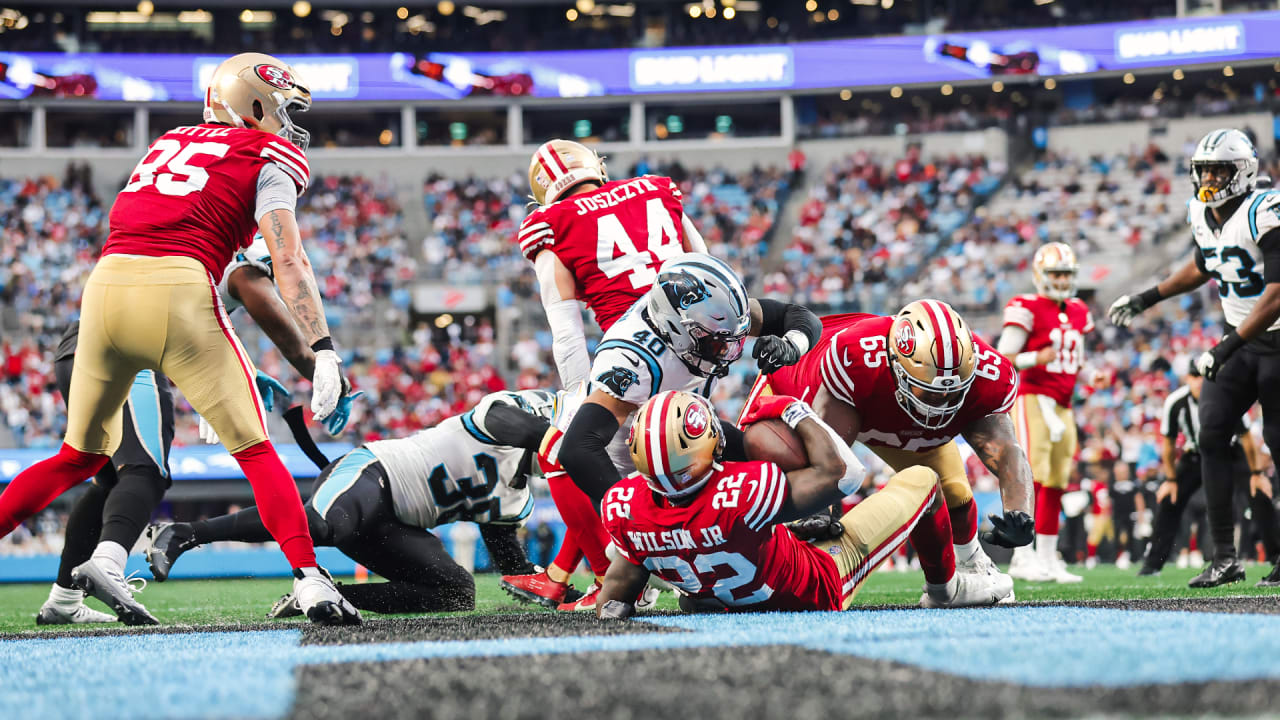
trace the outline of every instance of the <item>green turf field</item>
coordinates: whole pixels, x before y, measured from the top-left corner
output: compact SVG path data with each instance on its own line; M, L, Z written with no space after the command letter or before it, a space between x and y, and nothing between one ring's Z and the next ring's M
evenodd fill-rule
M149 584L139 598L163 623L190 625L219 624L261 621L273 602L291 587L289 580L279 579L178 580ZM1065 585L1016 582L1016 592L1018 601L1058 601L1111 600L1272 594L1280 597L1280 591L1252 587L1267 572L1265 566L1250 565L1247 582L1210 590L1192 590L1185 585L1198 569L1167 569L1157 578L1136 578L1136 569L1121 571L1109 565L1092 570L1074 570L1085 577L1081 584ZM0 634L35 630L34 617L49 590L48 584L0 585ZM919 572L879 571L872 576L858 597L861 605L913 605L918 601L922 582ZM477 580L477 614L543 611L535 606L517 603L499 588L497 575L478 575ZM675 601L671 593L663 593L658 609L675 610ZM578 578L575 585L584 589L590 581ZM97 609L105 609L94 599L88 602Z

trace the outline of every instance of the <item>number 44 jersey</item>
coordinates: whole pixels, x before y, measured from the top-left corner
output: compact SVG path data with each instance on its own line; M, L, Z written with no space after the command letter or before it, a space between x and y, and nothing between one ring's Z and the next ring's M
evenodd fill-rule
M841 576L835 561L821 549L800 540L786 527L774 523L789 491L786 476L777 465L767 462L728 462L716 468L705 487L680 506L653 492L643 477L634 473L611 488L602 504L604 526L623 558L656 574L698 600L716 600L729 607L767 610L841 610Z
M1280 226L1280 190L1254 190L1220 228L1214 221L1210 210L1204 203L1193 199L1188 202L1188 219L1196 246L1195 260L1200 269L1216 279L1226 322L1233 327L1238 327L1249 314L1262 294L1267 282L1264 253L1259 243L1268 232ZM1276 320L1267 330L1280 330L1280 320ZM1268 269L1273 274L1278 269Z
M1077 298L1070 298L1063 303L1035 294L1025 294L1012 298L1004 309L1003 326L1015 325L1029 332L1023 352L1037 352L1046 347L1053 347L1055 356L1052 362L1021 370L1019 395L1037 394L1052 397L1060 407L1069 408L1084 354L1084 336L1093 331L1094 326L1090 311L1085 303Z

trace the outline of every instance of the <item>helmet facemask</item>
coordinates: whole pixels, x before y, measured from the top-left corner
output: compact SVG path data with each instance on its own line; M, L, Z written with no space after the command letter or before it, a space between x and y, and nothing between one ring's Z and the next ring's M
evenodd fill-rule
M901 408L919 425L927 429L938 429L946 426L959 412L976 375L971 374L966 380L957 376L937 377L933 383L927 383L912 376L903 366L900 360L895 357L891 360L898 387L894 395Z
M275 118L281 127L274 133L287 139L304 152L308 149L310 141L310 132L294 124L290 118L289 111L295 109L299 112L306 112L310 107L310 102L295 97L281 103L275 113Z
M1247 174L1248 159L1232 160L1192 161L1191 166L1191 174L1195 190L1195 198L1210 207L1218 207L1231 199L1242 195L1249 191L1242 178Z

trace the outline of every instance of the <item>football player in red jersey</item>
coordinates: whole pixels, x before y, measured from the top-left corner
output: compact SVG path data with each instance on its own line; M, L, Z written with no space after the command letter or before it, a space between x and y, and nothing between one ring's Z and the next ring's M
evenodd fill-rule
M951 551L948 515L939 501L937 473L923 466L908 467L891 478L885 488L853 508L840 521L844 531L838 538L813 544L799 540L782 522L803 517L852 493L861 485L866 471L849 448L804 402L788 397L769 398L750 420L780 417L802 438L811 465L786 473L771 461L723 462L724 432L708 400L684 391L665 391L644 402L627 440L637 472L609 489L602 506L605 526L623 559L610 565L600 597L599 614L614 619L632 614L631 600L654 572L681 590L681 608L688 610L839 610L848 608L867 576L911 536L927 535L938 540L921 553L922 564L944 563L955 604L993 604L999 597L989 589L991 576L957 576Z
M761 396L783 394L810 401L818 414L848 442L861 441L896 471L919 463L937 471L951 518L957 565L963 573L999 574L978 543L978 517L968 478L954 437L962 435L998 479L1005 513L991 517L993 530L983 534L985 541L1010 548L1030 544L1033 538L1031 470L1008 414L1017 394L1018 380L1010 362L984 341L973 336L966 323L950 306L935 299L911 302L895 316L846 314L823 317L823 334L815 348L795 365L758 379L747 404L748 412Z
M528 179L537 208L521 223L517 238L522 254L534 264L542 302L553 337L553 354L564 389L589 380L591 361L587 346L580 302L590 307L601 330L606 332L652 285L662 262L685 251L706 252L705 242L683 210L681 192L670 177L646 176L610 182L604 162L594 151L577 142L555 139L542 144L531 158ZM605 545L595 540L604 537L593 508L562 474L553 476L552 491L560 510L598 527L569 533L547 571L531 576L507 576L501 581L509 593L551 606L558 605L568 589L567 578L585 554L593 569L602 574L605 567Z
M1066 243L1054 242L1038 248L1033 260L1033 277L1037 293L1016 296L1004 309L1004 326L996 348L1016 366L1020 375L1019 393L1011 412L1019 441L1026 452L1031 465L1036 495L1035 511L1036 545L1016 548L1008 572L1013 577L1032 581L1068 583L1080 582L1082 577L1069 572L1058 554L1057 545L1062 495L1066 490L1077 445L1077 430L1070 406L1077 378L1083 366L1084 336L1095 329L1088 305L1074 296L1078 265L1074 251Z
M295 571L294 593L311 621L326 624L359 623L359 614L336 590L327 573L317 565L305 514L295 483L269 442L254 371L219 301L218 280L237 250L248 245L258 229L266 240L284 301L315 352L312 409L317 419L325 419L337 407L344 384L312 270L302 245L294 213L297 196L307 187L309 172L304 152L308 135L291 122L289 111L308 109L311 95L285 63L265 54L244 53L225 60L215 71L206 95L203 124L172 129L154 142L116 199L110 215L110 235L83 292L78 346L73 367L66 437L58 454L25 470L0 494L0 537L65 491L98 472L121 441L123 404L136 374L145 368L163 372L179 387L195 410L210 423L251 483L265 523ZM112 598L131 594L123 578L126 549L120 547L82 589Z

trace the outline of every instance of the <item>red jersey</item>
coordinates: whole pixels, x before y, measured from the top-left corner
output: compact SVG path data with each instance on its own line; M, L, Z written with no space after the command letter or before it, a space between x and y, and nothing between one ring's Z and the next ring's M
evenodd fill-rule
M591 309L600 328L605 331L652 286L662 262L684 251L682 193L669 177L643 176L635 178L610 182L591 192L571 196L536 210L525 218L517 234L521 251L531 262L543 250L551 250L576 279L576 295Z
M811 402L820 387L824 387L835 397L860 410L862 427L857 439L867 445L917 451L943 445L984 416L1009 411L1017 395L1018 378L1011 363L987 343L975 336L975 377L960 410L945 426L934 429L922 428L901 407L896 400L897 383L890 366L887 350L887 339L894 317L851 313L822 317L823 333L819 343L794 366L782 368L767 378L773 394L791 395Z
M1020 371L1021 386L1018 395L1036 394L1052 397L1061 407L1070 407L1072 397L1084 356L1084 335L1093 331L1094 327L1090 311L1085 303L1077 298L1071 298L1061 304L1049 298L1035 294L1024 294L1012 298L1004 309L1003 324L1020 326L1029 333L1023 352L1035 352L1052 345L1057 355L1053 361Z
M642 566L694 597L719 600L727 606L765 610L840 610L843 598L841 578L834 559L821 550L801 540L774 519L790 490L785 475L777 465L767 462L727 462L686 505L675 505L651 490L643 477L635 473L612 487L602 503L603 524L623 557L634 564Z
M127 185L119 192L110 214L110 232L102 254L127 254L147 256L187 256L202 262L216 283L238 249L249 245L258 226L255 215L258 179L263 166L272 162L293 180L300 194L309 182L309 168L304 153L285 138L257 130L213 124L175 128L157 139L134 169Z

